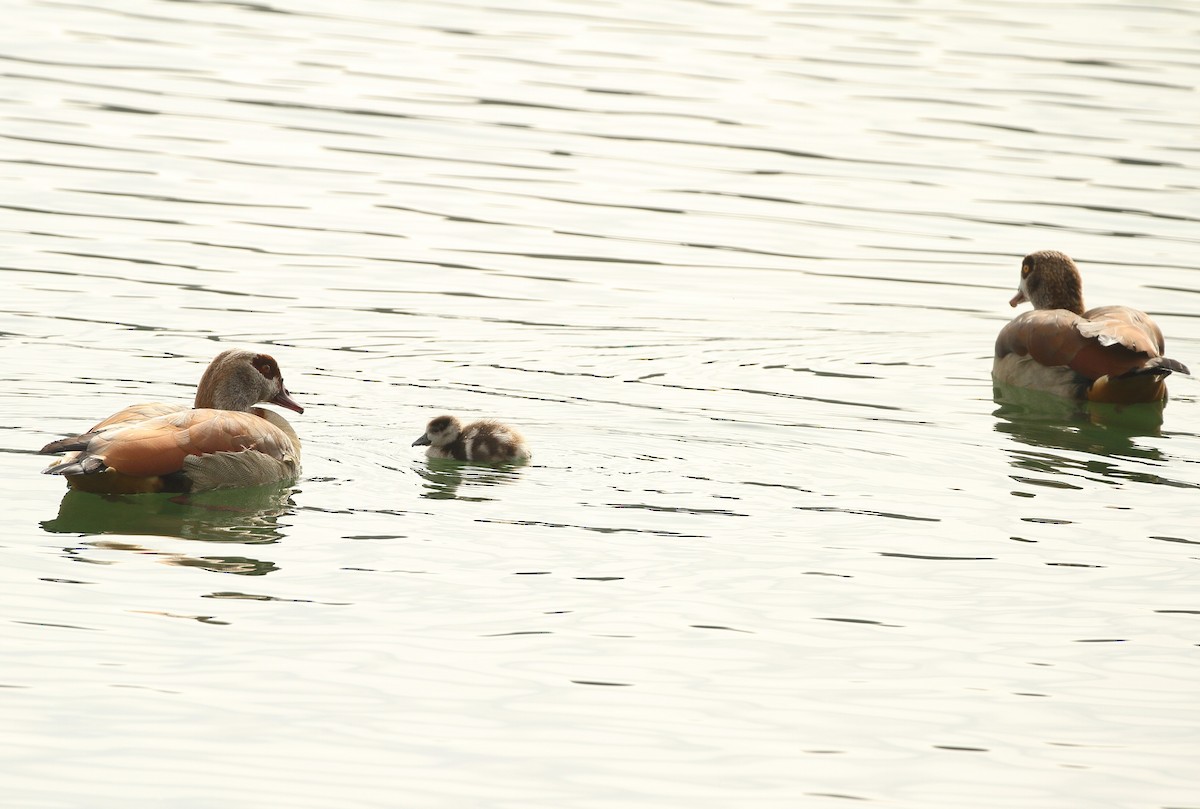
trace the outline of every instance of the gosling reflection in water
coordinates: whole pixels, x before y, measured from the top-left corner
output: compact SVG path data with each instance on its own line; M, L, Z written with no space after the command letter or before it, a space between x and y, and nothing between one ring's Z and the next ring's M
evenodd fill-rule
M430 460L425 468L417 468L417 472L425 481L425 487L420 496L427 499L455 499L480 502L493 500L494 498L478 495L459 494L459 488L465 484L468 488L502 485L515 482L519 478L517 467L504 467L494 468L465 466L452 460L434 458Z

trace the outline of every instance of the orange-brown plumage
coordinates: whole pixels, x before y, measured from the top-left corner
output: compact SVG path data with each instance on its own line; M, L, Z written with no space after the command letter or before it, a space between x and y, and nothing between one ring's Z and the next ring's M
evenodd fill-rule
M253 406L265 400L303 413L287 391L276 363L270 356L232 349L217 356L208 367L197 390L195 408L158 403L132 405L101 422L86 433L52 442L40 450L44 453L71 451L46 469L47 473L65 475L70 486L92 491L130 492L204 489L275 482L296 476L299 469L299 441L287 421L275 413Z
M1081 278L1073 260L1057 251L1042 251L1025 257L1019 290L1010 302L1012 306L1031 301L1036 308L1013 319L1000 332L996 340L993 376L997 381L1077 398L1116 403L1130 403L1161 400L1167 393L1163 379L1173 371L1188 373L1186 366L1163 356L1164 342L1160 328L1144 313L1125 306L1106 306L1084 311Z

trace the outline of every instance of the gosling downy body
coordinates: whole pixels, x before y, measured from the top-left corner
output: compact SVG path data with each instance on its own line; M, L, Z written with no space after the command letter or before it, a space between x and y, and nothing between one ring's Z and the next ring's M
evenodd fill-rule
M523 462L530 459L531 454L521 434L513 428L493 420L480 420L464 426L455 416L443 415L430 420L424 433L414 442L412 446L427 446L426 457L485 463Z

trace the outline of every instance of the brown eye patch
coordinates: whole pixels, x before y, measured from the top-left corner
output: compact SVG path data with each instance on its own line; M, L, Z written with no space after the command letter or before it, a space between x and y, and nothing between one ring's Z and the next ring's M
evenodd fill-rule
M280 375L278 366L273 358L268 355L259 355L254 358L253 363L256 369L267 379L277 379Z

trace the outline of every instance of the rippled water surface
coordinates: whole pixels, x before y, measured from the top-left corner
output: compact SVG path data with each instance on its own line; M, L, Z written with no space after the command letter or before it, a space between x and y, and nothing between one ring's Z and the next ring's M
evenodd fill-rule
M1061 249L1081 262L1089 304L1126 303L1152 312L1168 336L1168 356L1200 366L1200 101L1200 8L1182 0L1148 4L985 2L543 2L14 2L0 31L0 248L4 509L0 539L0 772L6 805L25 807L825 807L856 801L896 807L1200 807L1197 382L1177 374L1165 413L1084 414L992 391L990 354L1025 252ZM306 413L288 415L304 442L304 475L293 489L108 499L66 491L34 450L136 401L188 401L207 360L229 345L272 352ZM535 460L515 470L428 463L410 443L439 412L510 419L529 436Z

